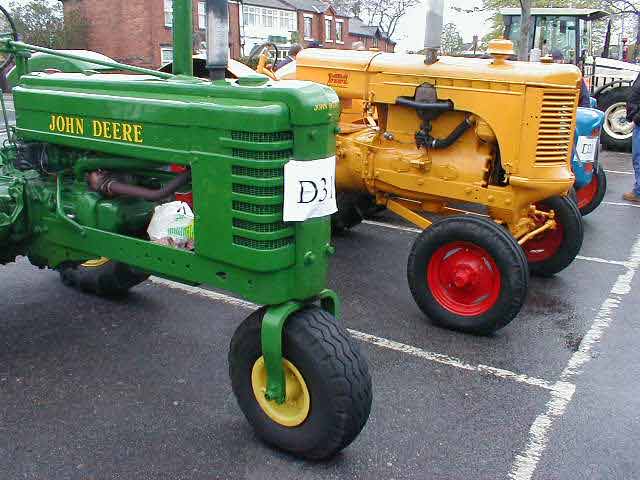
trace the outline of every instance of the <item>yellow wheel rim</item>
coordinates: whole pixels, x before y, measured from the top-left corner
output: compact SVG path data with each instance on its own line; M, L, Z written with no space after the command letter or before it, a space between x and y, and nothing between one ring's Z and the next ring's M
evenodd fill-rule
M310 409L310 395L305 382L300 372L292 363L283 358L283 365L285 374L286 390L286 400L284 404L278 404L277 402L267 400L265 396L266 388L267 374L263 356L260 357L253 366L251 378L254 395L258 403L267 416L280 425L287 427L295 427L300 425L307 419Z
M96 259L90 260L81 264L81 266L89 268L97 268L105 265L110 262L110 259L109 259L105 257L101 257Z

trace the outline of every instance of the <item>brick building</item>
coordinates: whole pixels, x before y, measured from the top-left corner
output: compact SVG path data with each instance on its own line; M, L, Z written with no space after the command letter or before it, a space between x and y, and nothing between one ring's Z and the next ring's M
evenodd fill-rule
M366 48L377 48L383 51L393 51L396 44L377 27L367 26L359 19L342 15L332 6L319 0L246 0L242 2L229 0L229 44L231 57L237 59L250 53L253 47L268 41L277 43L283 58L294 40L305 46L316 45L326 48L350 49L355 41L363 42ZM101 53L120 62L155 69L172 61L172 0L69 0L63 0L65 15L77 11L89 24L83 48ZM194 50L203 50L206 39L206 2L193 0Z
M101 53L120 62L155 69L171 61L172 53L172 0L113 0L109 1L99 0L63 0L65 17L72 11L76 11L89 23L84 48ZM229 42L232 57L237 58L241 55L240 44L239 3L231 0L229 6L230 29ZM205 2L193 0L194 50L200 49L206 37Z

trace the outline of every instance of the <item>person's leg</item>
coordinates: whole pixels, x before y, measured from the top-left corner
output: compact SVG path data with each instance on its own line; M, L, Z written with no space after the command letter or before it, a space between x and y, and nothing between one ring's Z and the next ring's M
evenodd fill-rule
M632 156L633 166L635 174L635 184L633 192L635 196L640 198L640 126L636 125L633 132L632 149Z

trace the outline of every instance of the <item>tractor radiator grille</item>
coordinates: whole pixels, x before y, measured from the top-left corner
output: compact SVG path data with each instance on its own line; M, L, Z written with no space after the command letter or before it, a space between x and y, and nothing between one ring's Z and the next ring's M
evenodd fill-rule
M252 132L234 131L230 133L233 140L252 143L261 143L276 142L289 141L293 139L292 132L287 131L270 133L258 132Z
M284 176L284 172L283 168L253 168L233 165L232 170L232 174L236 176L248 177L261 178L276 178Z
M266 187L233 183L233 193L255 196L264 197L269 197L283 195L284 191L284 187L280 186Z
M267 223L256 223L244 220L234 219L233 226L240 229L264 233L269 233L276 232L287 229L287 225L283 222Z
M276 240L257 240L239 236L234 236L234 244L254 249L261 250L274 250L292 245L294 242L294 237L292 236Z
M245 202L235 201L233 203L233 210L240 212L250 213L256 215L272 215L277 214L282 212L282 205L257 205Z
M240 149L233 149L233 156L239 158L251 160L265 161L270 160L285 160L291 158L293 153L292 150L266 151L255 151Z
M577 93L564 91L560 92L545 92L543 96L538 133L536 151L536 163L567 163L573 147L572 141L575 124L575 115L577 104Z
M231 137L236 143L231 154L236 159L232 167L232 210L233 244L237 246L262 251L272 251L295 247L295 229L282 221L284 187L284 166L293 156L292 146L293 132L266 133L262 132L231 132ZM243 146L237 143L244 142Z

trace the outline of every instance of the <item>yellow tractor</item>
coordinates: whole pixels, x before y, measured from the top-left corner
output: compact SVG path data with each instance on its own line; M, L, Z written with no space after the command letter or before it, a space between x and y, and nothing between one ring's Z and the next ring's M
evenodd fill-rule
M340 105L317 105L318 109L343 109L341 131L337 137L337 187L342 200L336 221L341 228L356 225L369 202L383 206L424 230L414 244L408 262L408 281L415 301L427 316L442 326L483 335L502 328L518 314L525 300L530 272L544 277L558 273L572 263L581 248L583 237L582 219L574 201L568 196L575 181L570 166L581 75L575 66L512 62L513 44L505 40L494 40L489 46L490 59L435 57L365 51L307 49L298 54L296 64L285 77L312 81L333 87L340 99ZM257 71L276 77L265 66L267 56L263 54ZM439 220L431 221L422 214L436 214Z

